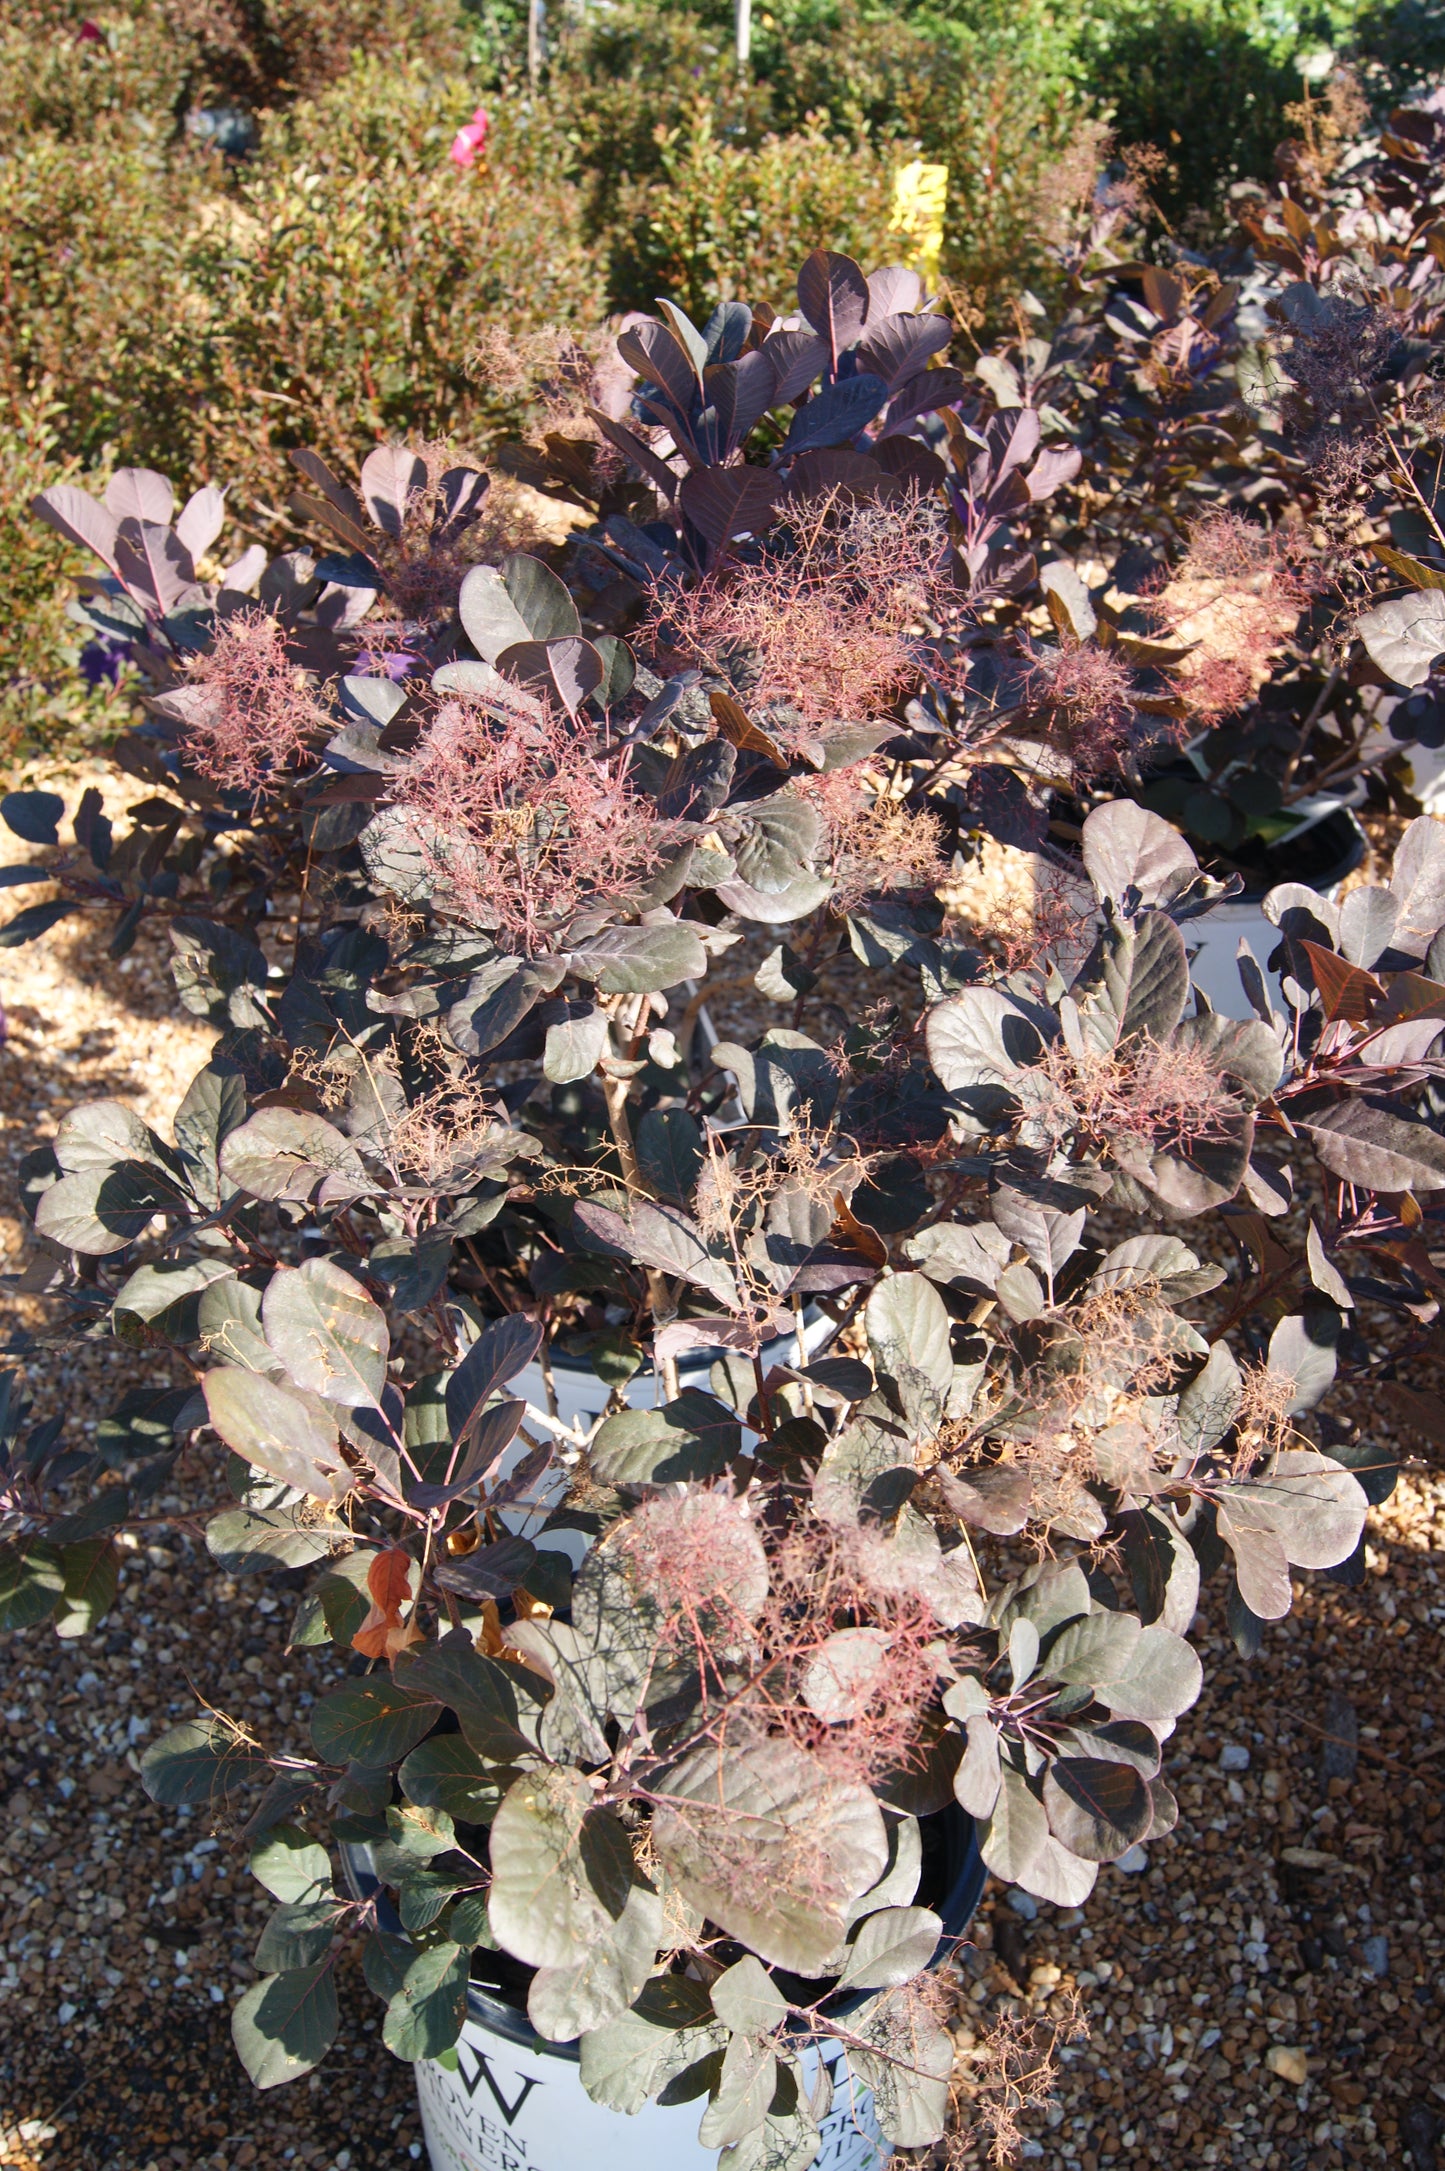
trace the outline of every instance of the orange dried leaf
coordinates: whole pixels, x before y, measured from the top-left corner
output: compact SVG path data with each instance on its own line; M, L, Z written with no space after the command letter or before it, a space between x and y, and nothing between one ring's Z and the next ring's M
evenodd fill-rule
M369 1568L367 1583L372 1602L370 1613L352 1638L353 1648L371 1659L394 1658L398 1652L420 1640L420 1631L414 1619L404 1620L402 1611L410 1603L412 1559L405 1548L391 1548L376 1554Z
M875 1266L886 1266L889 1256L887 1246L877 1232L854 1215L846 1199L839 1192L834 1199L835 1216L832 1233L836 1239L846 1244Z

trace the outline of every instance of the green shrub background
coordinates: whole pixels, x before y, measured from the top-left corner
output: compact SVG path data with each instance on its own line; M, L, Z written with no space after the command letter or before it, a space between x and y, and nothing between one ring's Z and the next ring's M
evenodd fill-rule
M946 275L984 311L1048 277L1047 244L1110 124L1121 142L1155 142L1171 162L1160 196L1167 213L1218 206L1232 179L1267 172L1304 55L1323 45L1359 51L1376 94L1445 60L1441 12L1413 1L1352 16L1348 0L1293 11L1274 0L1091 0L1072 12L1037 0L967 0L885 9L863 0L801 0L755 11L754 68L743 85L733 64L731 4L628 0L607 9L553 7L554 43L540 95L519 74L525 29L513 0L134 0L96 10L103 41L80 35L84 12L55 0L12 0L0 29L0 558L8 603L0 643L0 743L8 751L84 738L118 721L124 705L80 683L62 593L78 557L30 519L29 499L49 481L136 461L159 467L185 489L207 479L232 485L230 540L274 532L287 491L286 448L306 444L349 467L379 435L450 436L479 450L518 425L516 403L475 362L488 325L521 337L555 323L583 327L666 292L700 315L727 293L786 305L795 265L820 242L884 259L894 170L919 153L951 168ZM239 104L257 116L258 148L227 162L187 126L195 109ZM486 163L463 175L446 156L455 130L481 101L493 117Z

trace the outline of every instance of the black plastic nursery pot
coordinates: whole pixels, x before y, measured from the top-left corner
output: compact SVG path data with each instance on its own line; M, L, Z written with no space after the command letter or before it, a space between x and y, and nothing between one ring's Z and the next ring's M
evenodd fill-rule
M1281 822L1298 812L1296 825L1272 841L1253 833L1227 845L1212 845L1188 827L1186 798L1175 804L1160 795L1193 791L1209 796L1208 780L1184 753L1158 762L1149 772L1143 802L1179 828L1203 867L1214 877L1239 876L1245 886L1236 902L1257 901L1282 882L1297 882L1324 893L1332 889L1361 863L1369 843L1347 800L1327 791L1278 814Z
M1369 846L1365 833L1351 809L1342 802L1275 844L1266 846L1251 838L1231 856L1231 864L1244 878L1243 902L1261 899L1273 888L1285 882L1297 882L1326 894L1360 865Z
M469 1984L466 2021L453 2066L432 2060L417 2064L418 2093L432 2171L709 2171L718 2156L695 2138L702 2104L649 2105L632 2117L595 2104L581 2085L579 2045L541 2039L526 2017L526 1992L533 1970L497 1954L480 1950L473 1963L492 1977ZM972 1818L953 1803L920 1821L924 1852L917 1903L933 1906L944 1926L934 1964L950 1955L976 1911L987 1875ZM800 2054L805 2073L821 2059L833 2076L833 2106L824 2124L819 2162L830 2171L876 2171L892 2151L879 2134L870 2095L851 2075L838 2043L825 2040L808 2044ZM342 1847L344 1878L354 1898L370 1898L379 1890L366 1847ZM824 2004L826 2015L843 2022L870 1994L854 1991ZM778 1976L783 1994L802 2000L825 1987ZM378 1925L397 1934L401 1924L384 1894L378 1903Z

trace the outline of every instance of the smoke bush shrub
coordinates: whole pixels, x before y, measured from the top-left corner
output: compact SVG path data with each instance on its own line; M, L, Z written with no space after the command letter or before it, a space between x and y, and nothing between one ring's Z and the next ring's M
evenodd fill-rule
M74 1451L7 1386L0 1620L82 1634L117 1597L117 1531L168 1514L178 1454L217 1463L207 1548L246 1587L308 1569L292 1641L338 1654L301 1759L270 1750L255 1713L207 1710L146 1750L149 1792L239 1823L274 1912L233 2035L258 2086L310 2071L337 2032L336 1959L358 1939L392 2054L430 2059L456 2043L470 1979L504 1990L548 2039L580 2039L583 2085L620 2112L661 2094L703 2097L701 2140L809 2164L827 2104L798 2085L808 2037L835 2037L897 2145L925 2146L945 2124L953 2053L926 1972L948 1949L923 1869L922 1819L965 1812L994 1873L1062 1906L1083 1901L1103 1864L1173 1825L1163 1746L1201 1684L1188 1634L1207 1575L1246 1654L1291 1605L1292 1575L1349 1560L1395 1466L1317 1411L1337 1376L1410 1401L1390 1375L1434 1311L1416 1232L1445 1184L1440 1118L1445 832L1425 818L1404 830L1390 877L1335 904L1294 883L1269 896L1277 948L1239 962L1248 1018L1221 1017L1190 984L1189 923L1223 891L1169 823L1101 781L1100 702L1127 681L1134 736L1168 716L1170 658L1096 609L1078 571L1030 550L1082 466L1055 413L971 409L915 275L818 252L803 265L792 320L740 304L630 323L592 385L592 437L544 447L599 517L562 564L496 547L481 470L381 444L352 484L303 451L298 511L336 547L222 564L223 500L123 469L101 503L61 488L39 510L106 567L84 606L147 679L147 723L120 750L152 789L121 839L82 801L62 860L71 895L3 931L13 943L78 903L170 917L179 997L222 1035L163 1138L114 1100L75 1109L21 1164L37 1247L23 1286L55 1306L55 1334L111 1332L170 1368ZM1090 900L1061 938L1003 966L980 954L932 897L932 856L963 784L1045 755L1087 807L1072 872ZM907 685L875 684L841 717L774 678L753 618L685 668L661 636L774 568L781 594L850 596L857 540L922 539L917 610L886 627ZM925 825L911 895L857 844L864 819ZM748 937L753 991L786 1021L761 1030L720 1009ZM303 1817L368 1853L376 1883L342 1887ZM957 600L945 610L927 494L949 493ZM58 841L56 801L21 793L2 811L30 843ZM596 1420L560 1415L565 1364L612 1390ZM1067 739L1057 686L1084 655L1097 683ZM1239 1244L1230 1271L1202 1256L1215 1211ZM268 906L295 899L292 939L262 946ZM238 766L247 703L266 760ZM848 1008L824 1011L834 947Z

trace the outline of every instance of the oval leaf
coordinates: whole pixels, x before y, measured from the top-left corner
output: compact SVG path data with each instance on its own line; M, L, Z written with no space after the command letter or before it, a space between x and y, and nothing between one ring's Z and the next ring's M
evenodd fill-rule
M236 2049L255 2087L267 2091L315 2068L330 2049L339 2025L339 2008L330 1959L266 1977L244 1994L232 2011L232 2037Z
M227 1367L208 1372L203 1383L209 1420L224 1441L247 1462L289 1486L329 1501L343 1496L352 1484L339 1454L336 1428L309 1404L261 1374Z
M378 1407L386 1380L389 1339L386 1317L349 1272L329 1259L313 1258L296 1268L280 1267L272 1275L262 1300L262 1322L268 1345L295 1383L307 1392L351 1408Z

